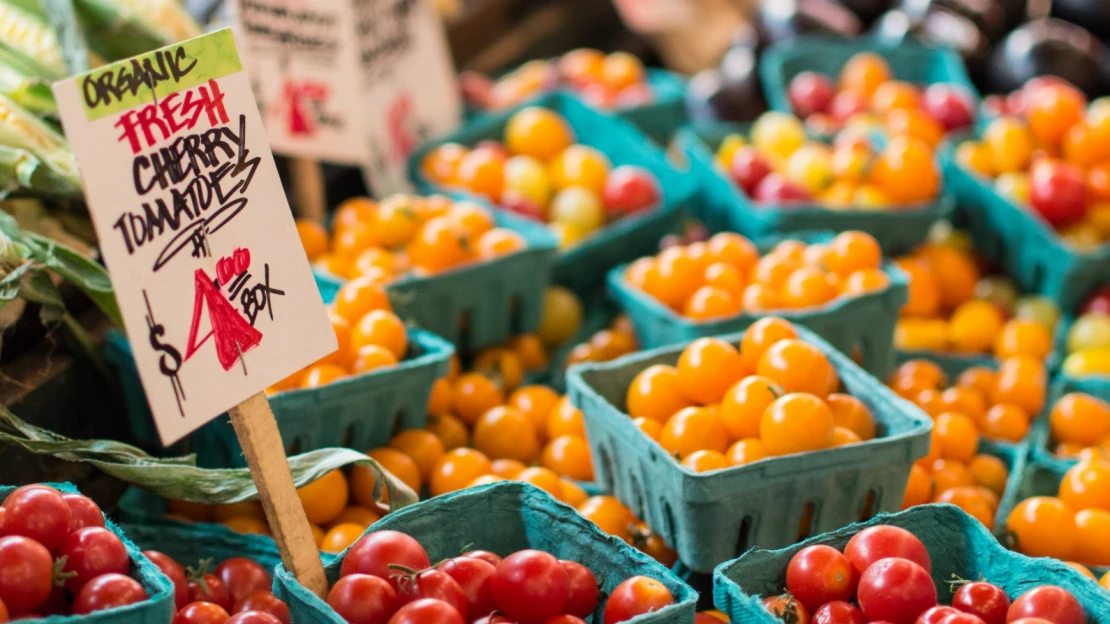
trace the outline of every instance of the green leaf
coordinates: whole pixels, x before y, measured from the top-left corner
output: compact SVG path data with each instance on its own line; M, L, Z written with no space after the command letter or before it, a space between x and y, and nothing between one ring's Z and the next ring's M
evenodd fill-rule
M84 28L91 49L108 61L114 61L145 53L173 43L130 11L123 11L119 6L104 0L71 0Z
M72 75L89 71L89 47L80 21L73 0L39 0L39 4L46 19L56 31L68 73Z
M55 272L81 289L109 318L118 328L123 326L118 304L115 298L109 274L101 265L60 243L34 233L24 233L25 238L30 244L32 253L35 259L47 268Z
M51 88L50 83L64 77L5 43L0 41L0 90L18 104L40 116L48 115L57 116L57 108Z
M28 260L11 271L0 280L0 303L6 303L18 297L21 283L24 276L34 267L34 263Z

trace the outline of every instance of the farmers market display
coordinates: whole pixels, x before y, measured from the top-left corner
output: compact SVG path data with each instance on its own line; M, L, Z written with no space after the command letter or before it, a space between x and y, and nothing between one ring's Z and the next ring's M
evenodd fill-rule
M155 369L179 397L180 366L206 347L227 356L220 384L250 385L244 347L260 319L301 305L284 297L285 278L238 252L225 259L207 255L221 224L213 215L148 212L149 229L208 219L180 242L181 258L212 264L216 281L200 279L187 353L172 348L156 294L143 328L125 327L91 227L82 182L50 84L202 34L174 0L79 0L67 3L0 2L0 250L9 336L28 329L28 309L112 381L138 448L112 440L72 440L27 423L0 406L0 444L109 472L120 487L18 482L0 461L0 623L295 624L1092 624L1110 621L1110 98L1106 84L1067 70L996 80L1007 92L979 91L987 61L967 49L923 46L912 38L952 43L927 26L941 14L985 28L1010 13L997 2L983 16L957 3L869 9L859 2L820 0L825 9L760 6L757 31L734 42L719 67L689 81L626 51L579 48L491 73L461 72L458 87L468 112L454 133L433 137L403 121L407 104L394 104L387 116L398 148L389 167L407 169L410 187L345 192L327 185L329 215L299 214L295 222L312 306L318 290L338 348L316 361L321 341L304 345L300 369L164 447L153 430L145 353L160 348ZM72 285L116 325L101 347L77 320ZM240 173L251 164L213 133L202 159ZM1014 55L1013 39L1026 32L1037 46L1060 38L1035 21L1016 29L994 56ZM233 127L213 109L194 124L216 134ZM169 130L151 134L148 146L169 158ZM326 123L326 97L296 111ZM799 37L795 30L833 31L849 38ZM874 38L857 38L860 20L877 22ZM310 183L293 167L290 188ZM200 55L226 61L216 45Z

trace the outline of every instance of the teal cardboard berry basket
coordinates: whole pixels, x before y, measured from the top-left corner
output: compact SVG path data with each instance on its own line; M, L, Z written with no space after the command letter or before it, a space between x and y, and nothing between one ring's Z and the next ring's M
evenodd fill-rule
M780 550L753 549L742 556L719 567L714 571L714 602L729 617L732 624L774 624L781 622L761 606L762 597L784 594L786 569L791 558L804 547L819 544L842 549L853 535L868 527L879 525L892 525L906 529L922 540L931 558L933 578L940 604L951 603L953 575L962 579L975 580L982 578L1001 587L1012 600L1039 585L1054 585L1070 591L1084 607L1089 623L1110 621L1110 605L1104 590L1061 562L1045 559L1033 559L1005 549L981 523L953 505L922 505L897 514L882 514L866 522L851 525Z
M892 263L885 263L883 267L891 282L884 290L849 298L841 297L814 309L798 310L775 310L773 314L809 328L844 353L851 353L858 348L862 355L863 369L883 379L895 366L894 330L899 311L908 299L908 277ZM697 338L740 332L767 314L746 312L725 319L699 322L684 317L627 282L624 277L626 264L610 270L608 277L609 294L629 316L636 330L642 348L654 348L693 340ZM762 254L783 240L800 240L808 244L829 242L833 234L818 232L800 232L762 241L758 245Z
M270 537L237 533L223 526L207 523L187 523L171 520L151 519L140 522L124 522L122 526L135 544L145 551L152 550L166 554L182 565L196 569L205 562L211 562L207 569L211 572L215 566L229 558L240 557L255 561L272 573L281 560L276 544Z
M46 624L146 624L171 621L175 612L174 597L174 589L172 583L141 551L120 526L105 518L105 527L121 539L126 549L130 562L128 575L139 582L147 595L147 599L134 604L100 611L85 615L50 616L37 620ZM69 483L59 484L45 484L64 493L77 493L78 489ZM13 486L0 486L0 502L17 488Z
M577 365L568 372L568 394L584 414L597 481L626 505L678 552L679 558L693 571L705 573L754 546L777 547L795 543L801 530L819 534L880 512L900 508L911 466L928 452L932 421L914 405L897 396L821 338L803 327L796 327L800 338L818 347L830 359L847 391L867 405L876 422L877 438L860 444L795 455L769 458L746 465L698 474L682 466L659 445L641 432L625 412L626 390L637 374L653 364L676 364L685 344L637 353L608 363ZM742 333L720 337L736 345Z
M1110 273L1110 244L1105 243L1093 250L1082 252L1067 247L1059 235L1029 209L1023 209L998 193L989 180L967 170L954 160L954 146L968 137L964 135L949 142L942 151L946 183L958 202L960 215L967 223L978 248L1009 275L1014 277L1025 292L1042 294L1051 298L1064 310L1074 310L1086 295L1105 281Z
M407 324L433 333L453 344L463 353L500 344L514 336L534 331L540 324L544 296L556 254L556 241L548 229L541 224L501 211L491 211L498 226L516 232L525 238L528 246L521 251L488 261L477 262L435 275L418 277L409 275L388 283L386 289L395 313ZM343 283L342 279L314 268L317 284L325 301L332 301Z
M396 366L349 377L319 388L291 390L274 394L269 400L289 455L322 448L342 446L363 450L371 448L374 440L389 437L390 432L424 426L427 417L426 408L434 381L447 374L454 349L451 344L425 330L409 329L409 352L404 360ZM105 342L105 356L116 368L125 394L129 420L140 444L153 449L160 446L127 339L121 332L110 331ZM195 453L198 466L208 468L237 468L247 466L228 416L222 415L191 434L184 443L172 446L173 453Z
M816 36L804 36L772 45L765 53L760 64L760 74L769 105L775 110L794 113L787 94L790 81L801 72L812 71L824 74L835 80L842 69L853 56L862 52L873 52L881 55L890 67L895 79L922 85L946 83L963 87L978 103L979 93L967 74L962 58L950 49L934 48L912 41L891 45L874 38L864 37L850 40Z
M566 119L580 143L596 148L605 154L614 165L636 165L648 170L659 181L662 191L662 205L605 226L576 245L560 252L554 267L553 281L570 288L581 296L587 296L604 282L605 271L614 266L653 252L663 236L677 229L680 218L680 209L694 194L694 179L675 170L667 160L664 152L628 122L614 115L594 110L570 94L556 92L541 97L530 103L503 112L491 113L466 124L458 131L439 140L423 145L410 157L409 176L423 193L446 192L453 197L466 198L490 205L488 200L470 193L441 188L424 175L421 163L427 154L443 143L453 142L471 146L483 140L501 140L506 123L516 111L529 106L542 106L555 111Z
M433 562L456 556L467 550L489 550L503 557L522 549L541 549L559 558L579 562L591 569L601 583L601 594L608 595L622 580L635 575L649 576L663 583L675 598L675 604L629 620L629 624L688 624L693 622L696 593L671 573L669 569L617 538L605 534L595 525L536 487L524 483L503 482L443 495L390 514L370 527L367 532L394 530L409 534L422 544ZM293 621L299 624L343 624L343 619L323 600L305 588L283 567L278 567L275 580L275 594L289 604ZM330 586L338 580L345 552L324 567ZM603 598L591 621L602 622Z
M757 203L732 181L718 163L715 154L722 141L730 134L748 135L751 124L701 123L684 127L676 134L676 143L690 164L690 172L698 181L698 192L690 211L712 231L736 231L753 238L762 238L770 235L809 230L825 230L832 231L859 230L869 233L879 241L885 255L892 256L908 252L927 237L930 228L936 221L950 218L955 205L945 189L937 200L886 210L866 209L831 209L818 202L785 205Z

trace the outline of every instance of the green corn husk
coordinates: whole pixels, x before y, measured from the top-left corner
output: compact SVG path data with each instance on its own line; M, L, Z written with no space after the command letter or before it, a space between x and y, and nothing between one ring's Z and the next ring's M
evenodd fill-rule
M27 110L41 116L57 117L57 106L49 84L62 76L0 41L0 92Z
M75 196L80 194L81 186L75 158L65 139L48 125L4 95L0 95L0 147L6 148L0 160L0 173L6 174L0 181L0 189L10 193L14 191L10 183L14 180L24 188L54 195ZM40 167L46 167L50 171L39 171Z
M130 9L113 0L72 0L86 36L91 51L111 62L151 51L169 45L172 41Z
M27 3L27 0L0 0L0 41L13 48L57 74L64 74L67 68L61 46L55 31L43 17L43 13Z
M146 22L148 26L157 31L170 43L183 41L199 36L204 32L192 17L177 0L108 0L114 4L129 11L138 18Z

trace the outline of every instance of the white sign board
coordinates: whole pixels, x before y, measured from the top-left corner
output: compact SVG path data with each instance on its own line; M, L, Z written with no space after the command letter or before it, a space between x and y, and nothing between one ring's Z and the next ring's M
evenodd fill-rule
M110 273L143 385L163 443L172 443L233 406L336 349L337 342L300 243L251 89L230 30L223 30L97 69L54 85L67 137L75 151L103 257Z
M361 165L368 185L379 195L412 190L407 177L407 158L420 143L455 129L461 120L462 103L442 24L430 0L238 0L235 24L247 51L247 61L274 150L291 155Z

